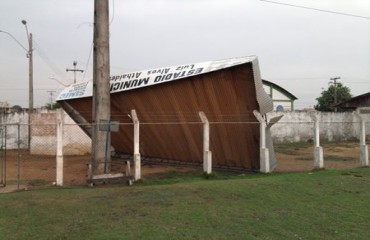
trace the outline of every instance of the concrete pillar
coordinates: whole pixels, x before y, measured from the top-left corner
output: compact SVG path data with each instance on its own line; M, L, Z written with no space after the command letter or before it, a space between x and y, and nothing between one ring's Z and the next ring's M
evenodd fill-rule
M56 164L56 185L59 186L63 186L63 111L62 109L58 109L57 112L56 117L57 115L57 145Z
M110 134L106 131L102 131L101 127L110 122L111 118L110 87L110 71L109 38L109 0L94 0L94 40L93 63L93 89L92 118L93 133L92 136L92 171L91 175L98 175L104 173L108 173L110 168L111 154L106 152L109 150L111 146Z
M270 149L266 148L266 129L267 125L266 121L262 116L257 110L254 110L253 113L259 122L260 124L260 172L265 173L269 173L271 172L270 165L269 154L269 150Z
M209 149L209 145L210 131L209 122L204 112L199 112L199 115L203 124L203 171L208 174L212 173L212 153Z
M141 158L139 150L139 133L140 135L139 128L139 123L140 125L137 115L136 110L132 109L134 110L131 110L131 115L134 125L134 151L133 155L134 161L134 177L135 181L141 179Z
M366 128L365 121L362 117L358 112L354 112L355 116L360 120L360 164L362 167L369 166L369 160L368 147L366 144Z
M324 166L323 152L323 148L320 145L319 123L319 121L315 113L311 113L310 116L313 121L314 121L314 168L323 168Z
M271 172L276 168L277 164L277 162L273 145L273 141L271 135L271 127L279 121L284 116L282 113L282 115L275 117L269 119L268 122L266 129L266 148L270 150L268 151L269 157L269 168Z

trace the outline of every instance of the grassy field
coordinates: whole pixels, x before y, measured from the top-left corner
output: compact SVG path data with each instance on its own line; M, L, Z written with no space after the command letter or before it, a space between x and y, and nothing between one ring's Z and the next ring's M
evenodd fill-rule
M120 185L91 188L69 188L37 190L4 194L0 195L0 239L370 239L370 168L359 168L348 170L315 171L307 173L255 174L236 176L219 173L208 178L194 174L168 173L164 176L154 177L130 187Z

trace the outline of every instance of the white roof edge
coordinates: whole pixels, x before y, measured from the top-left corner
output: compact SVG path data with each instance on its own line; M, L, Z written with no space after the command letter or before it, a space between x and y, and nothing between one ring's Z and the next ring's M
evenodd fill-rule
M169 67L164 67L132 72L116 75L112 75L110 78L110 85L111 93L126 91L134 89L182 79L187 77L199 75L243 64L251 61L254 66L256 61L257 61L258 74L254 73L255 77L259 77L259 81L262 83L259 72L257 56L247 56L245 57L239 57L221 60L202 62L200 63L186 64ZM87 97L92 97L93 87L92 80L87 82L76 83L69 86L62 91L57 98L56 101L64 100Z
M256 94L257 101L259 105L259 112L263 115L273 110L273 103L272 99L265 91L263 87L263 84L259 66L258 58L256 58L252 60L252 69L254 77L254 79Z

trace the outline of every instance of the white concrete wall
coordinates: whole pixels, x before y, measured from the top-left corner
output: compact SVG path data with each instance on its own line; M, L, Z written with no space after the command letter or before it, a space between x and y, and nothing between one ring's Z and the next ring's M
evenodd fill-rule
M283 118L271 128L272 136L274 142L295 142L312 140L314 136L313 123L312 119L310 117L308 112L285 112L281 113L277 112L268 113L269 118L275 117L284 114ZM322 112L324 113L318 113L318 117L320 125L320 137L322 140L333 141L344 141L356 139L359 139L360 129L360 124L357 118L350 112L340 113ZM367 130L370 127L369 116L363 115L367 120L366 126Z
M33 114L31 124L31 154L55 155L57 147L57 135L56 137L57 129L56 131L57 123L57 116L56 111L49 111ZM62 115L63 117L63 155L82 155L86 154L91 153L91 140L73 120L64 111Z
M69 116L69 115L64 112L63 115L64 128L63 129L63 151L65 155L80 155L87 154L91 153L91 145L92 147L91 139Z
M31 154L56 155L56 111L38 110L38 112L33 114L31 120ZM65 113L63 113L63 117L64 127L63 131L64 155L81 155L91 153L91 140L73 120ZM20 149L28 149L28 112L13 112L15 113L2 114L0 117L0 124L7 124L6 128L7 134L7 149L17 149L18 131L18 122L20 125Z
M19 140L20 148L23 149L27 149L28 147L28 113L26 112L14 112L6 114L7 113L1 112L0 121L0 125L2 125L3 129L6 130L7 139L6 140L7 149L17 149L18 147L18 132L19 132ZM20 131L18 131L18 125L19 123L19 129ZM5 126L1 124L6 124L6 126Z

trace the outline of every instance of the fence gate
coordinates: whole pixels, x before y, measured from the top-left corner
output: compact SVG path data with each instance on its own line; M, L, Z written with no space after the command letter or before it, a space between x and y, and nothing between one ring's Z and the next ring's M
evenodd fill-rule
M6 184L6 126L0 125L0 187L4 187Z

